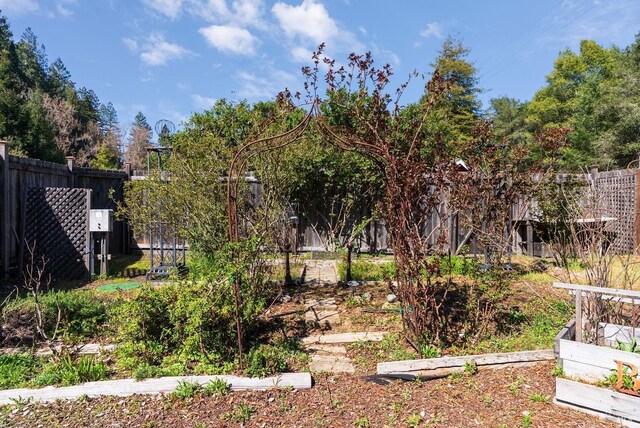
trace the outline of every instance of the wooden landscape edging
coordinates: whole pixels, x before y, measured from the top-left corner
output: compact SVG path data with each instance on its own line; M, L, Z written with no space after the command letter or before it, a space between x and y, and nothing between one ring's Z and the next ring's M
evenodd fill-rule
M198 376L182 376L157 378L140 381L132 379L126 379L106 381L90 382L79 385L66 387L55 387L51 386L39 389L28 389L24 388L0 391L0 405L14 404L17 399L45 402L57 400L72 400L84 396L92 397L103 396L127 396L135 394L156 394L173 392L180 382L196 382L203 385L213 380L220 379L230 385L231 390L264 390L278 388L310 389L312 385L311 373L304 373L287 373L265 378L250 378L226 375Z
M640 428L640 398L587 384L561 378L556 378L556 392L555 403L562 406L568 407L601 417L615 422L627 427Z
M616 360L632 364L640 368L640 354L615 349L607 347L561 339L559 342L560 357L565 375L590 381L602 381L612 373L612 370L617 370L617 365ZM638 404L640 407L640 400Z
M551 361L556 359L552 350L537 350L535 351L525 351L506 353L487 354L453 357L387 362L377 364L377 373L380 375L404 375L427 376L439 377L464 370L466 364L474 364L480 369L484 369L503 368L508 366L521 365L545 361Z

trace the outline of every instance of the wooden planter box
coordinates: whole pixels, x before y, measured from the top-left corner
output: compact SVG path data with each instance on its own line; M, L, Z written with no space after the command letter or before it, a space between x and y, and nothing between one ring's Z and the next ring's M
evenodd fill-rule
M569 379L561 378L556 378L556 395L555 400L557 404L573 408L611 420L627 427L640 427L640 397L618 392L610 388L601 388L584 382L594 383L603 380L618 370L618 361L624 362L626 366L640 367L640 354L618 350L611 347L575 342L575 321L571 322L560 333L556 338L555 351L565 375ZM601 326L606 329L611 326Z

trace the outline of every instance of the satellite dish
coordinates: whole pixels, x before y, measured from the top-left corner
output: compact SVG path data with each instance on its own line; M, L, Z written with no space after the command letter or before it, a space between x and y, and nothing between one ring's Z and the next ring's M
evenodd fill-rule
M171 121L164 119L160 119L155 125L155 129L156 135L161 136L170 136L174 134L175 130L175 126Z

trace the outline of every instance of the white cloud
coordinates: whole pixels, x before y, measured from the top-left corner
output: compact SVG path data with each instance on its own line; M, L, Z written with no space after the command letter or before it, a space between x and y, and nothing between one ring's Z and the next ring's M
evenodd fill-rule
M233 0L229 6L226 0L188 0L186 9L192 16L214 23L244 27L251 27L263 29L267 27L262 18L264 13L264 0Z
M56 9L59 15L63 17L67 18L71 17L74 13L74 12L70 7L77 4L77 0L59 0L54 4L56 5Z
M420 32L420 35L425 38L434 37L439 38L443 38L443 29L444 31L442 24L441 24L437 22L432 22L427 24L424 30Z
M278 21L280 26L288 36L292 38L298 36L309 39L317 44L324 42L328 42L338 35L340 32L336 23L330 16L323 4L317 3L313 0L305 0L298 6L294 6L279 2L273 6L272 11Z
M612 43L625 44L632 40L637 30L637 23L640 18L640 4L635 0L601 1L595 0L578 2L567 0L561 4L561 8L550 17L545 17L545 21L551 23L545 27L541 26L534 38L539 44L550 45L555 49L568 47L576 48L581 39L593 39L606 45Z
M41 8L36 0L0 0L0 9L5 13L9 13L24 14L36 12Z
M178 17L181 13L183 4L183 0L143 0L144 4L155 11L169 18L174 19Z
M251 55L255 54L256 48L258 41L248 30L240 27L228 25L213 25L199 29L199 33L203 35L209 44L219 50L225 52L242 55Z
M196 107L202 109L208 109L212 107L215 103L216 99L211 97L208 97L197 94L192 94L191 97Z
M237 78L241 81L242 85L236 94L241 98L245 98L251 100L271 98L278 93L288 87L291 88L297 86L297 78L293 74L283 71L270 68L261 71L259 76L248 72L242 71L237 74Z
M334 56L339 52L363 52L365 48L355 35L341 27L331 16L323 4L313 0L304 0L297 7L278 1L272 8L272 12L278 22L279 26L288 38L288 43L292 60L298 62L308 63L311 57L311 53L321 42L326 44L325 55Z
M309 63L312 59L313 54L311 50L300 46L296 46L291 49L292 60L296 62L303 63Z
M153 66L165 65L169 62L195 56L196 54L185 48L175 43L168 42L161 33L152 33L145 41L141 42L131 38L123 38L122 42L129 50L135 53L140 53L141 60L148 65Z
M132 52L137 53L139 49L139 45L138 43L135 39L129 38L123 38L122 41L125 46Z
M237 0L232 3L234 14L230 21L241 25L245 25L259 28L263 27L262 18L264 11L264 7L263 0Z
M228 21L231 14L226 2L226 0L193 0L189 2L188 9L189 13L194 16L200 17L208 21L215 22L223 22Z

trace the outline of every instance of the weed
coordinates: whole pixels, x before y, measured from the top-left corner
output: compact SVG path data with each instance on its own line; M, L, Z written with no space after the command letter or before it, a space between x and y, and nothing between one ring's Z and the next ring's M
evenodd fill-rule
M231 388L229 384L223 379L217 378L205 384L203 390L206 395L211 395L217 397L221 397L225 395L229 392Z
M179 381L178 385L172 395L178 398L186 399L187 398L191 398L201 393L203 389L201 385L197 382L183 381Z
M160 366L150 365L146 363L143 363L136 367L132 374L132 377L137 380L143 380L143 379L160 377L164 376L166 372Z
M64 354L57 363L51 363L45 366L41 374L36 377L34 381L35 385L40 386L52 385L57 384L63 386L75 385L84 382L102 380L108 377L109 373L106 365L101 361L97 361L95 357L86 356L75 360L68 354Z
M407 401L411 400L412 396L412 392L408 389L404 389L401 394L403 400Z
M357 428L369 428L370 426L370 424L368 419L366 416L362 416L360 417L354 421L354 426Z
M234 409L230 414L226 415L233 420L237 422L247 422L252 416L256 411L255 407L244 403L241 403L235 406L234 405Z
M17 354L15 355L0 355L0 389L4 389L15 388L25 386L28 381L36 371L40 369L40 361L28 354Z
M8 399L19 409L21 409L24 407L28 405L32 402L32 397L26 397L24 398L20 396L16 397L18 398L12 398Z
M546 395L540 393L536 393L529 396L529 400L532 402L537 403L542 403L546 404L550 401Z
M521 419L521 425L526 428L531 426L532 424L532 420L531 413L527 411L528 412L522 412L524 413Z
M462 380L464 376L464 373L462 372L454 372L450 374L449 373L448 379L453 382L458 382Z
M514 395L519 395L520 391L520 387L526 380L523 376L518 376L515 381L508 385L510 393Z
M562 366L557 364L551 372L551 375L554 377L560 377L564 376L564 371Z
M420 414L414 413L407 417L406 421L410 428L411 427L417 427L422 423L423 419L423 418Z
M436 358L440 357L440 349L428 344L427 344L420 346L420 351L421 355L425 358Z
M464 373L468 375L472 375L477 373L478 369L477 364L473 361L465 361L464 368Z

